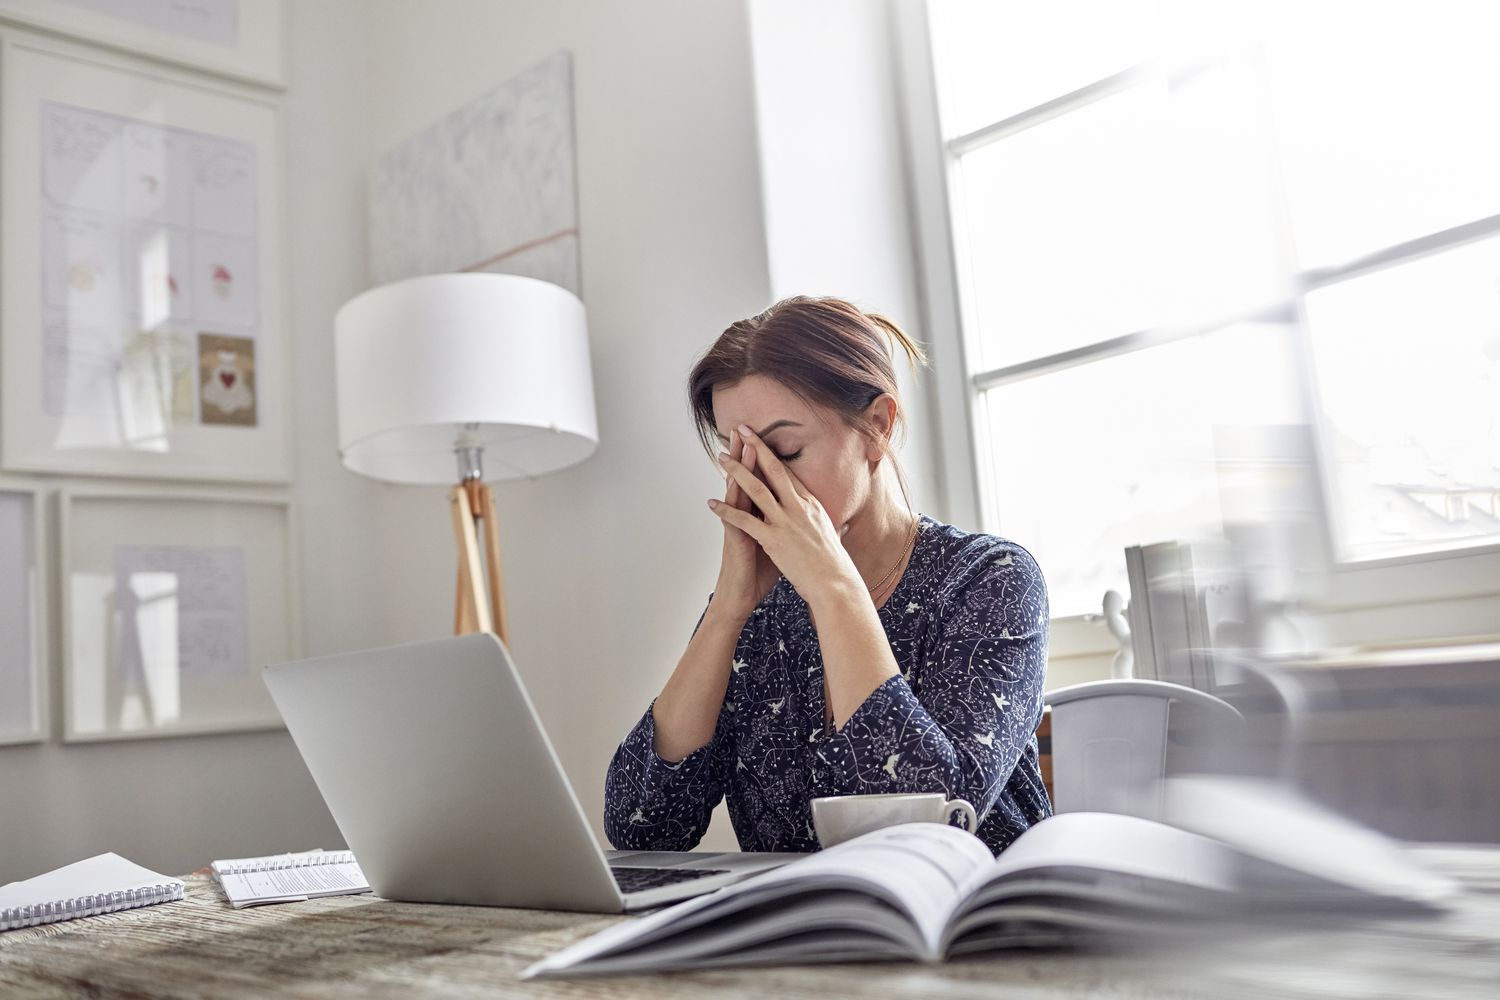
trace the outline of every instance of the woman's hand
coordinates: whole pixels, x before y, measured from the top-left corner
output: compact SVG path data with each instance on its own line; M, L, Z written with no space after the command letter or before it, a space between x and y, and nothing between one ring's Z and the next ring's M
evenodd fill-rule
M745 425L737 430L743 458L737 458L732 452L719 454L720 463L743 495L761 511L758 518L747 505L709 500L710 507L726 524L726 536L733 531L753 541L811 606L818 597L840 587L864 594L864 585L840 538L840 534L819 501L796 478L768 446ZM754 474L757 463L763 476Z
M712 602L742 620L747 618L775 585L781 573L756 539L726 520L724 524L724 537L720 571ZM719 508L733 510L756 522L751 500L732 475L727 480L726 494ZM753 480L756 464L755 452L747 453L738 430L731 432L728 453Z

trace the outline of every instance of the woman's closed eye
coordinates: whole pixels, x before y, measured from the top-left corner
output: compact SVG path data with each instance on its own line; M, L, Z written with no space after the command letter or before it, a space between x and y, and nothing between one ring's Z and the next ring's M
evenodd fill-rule
M798 449L797 451L788 455L783 455L779 453L775 453L777 458L784 463L788 463L794 461L800 457L802 453L802 449Z

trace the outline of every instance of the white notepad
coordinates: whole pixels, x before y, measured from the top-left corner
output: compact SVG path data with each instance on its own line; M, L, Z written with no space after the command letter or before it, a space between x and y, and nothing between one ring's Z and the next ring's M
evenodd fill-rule
M182 899L184 887L183 881L153 872L112 853L105 853L32 878L0 886L0 931L32 926Z
M272 903L300 901L318 897L369 892L371 888L351 851L313 851L262 857L213 861L212 871L235 908Z

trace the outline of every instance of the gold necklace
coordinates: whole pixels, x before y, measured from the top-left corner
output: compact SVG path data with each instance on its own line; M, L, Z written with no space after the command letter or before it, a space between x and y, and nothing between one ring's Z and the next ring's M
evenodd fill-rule
M906 542L895 561L878 582L873 585L866 585L872 596L879 592L891 578L914 546L917 533L918 520L917 516L913 515L910 534Z
M877 584L867 588L873 599L890 579L914 547L918 532L919 518L913 514L911 532L896 560ZM825 671L823 688L824 698L824 735L834 730L834 721L827 675Z

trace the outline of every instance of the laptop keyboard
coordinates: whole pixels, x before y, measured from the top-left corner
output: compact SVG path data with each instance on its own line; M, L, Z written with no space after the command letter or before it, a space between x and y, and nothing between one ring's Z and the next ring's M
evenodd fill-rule
M720 869L656 868L625 867L611 867L611 871L622 893L630 893L713 875L725 874L728 870Z

